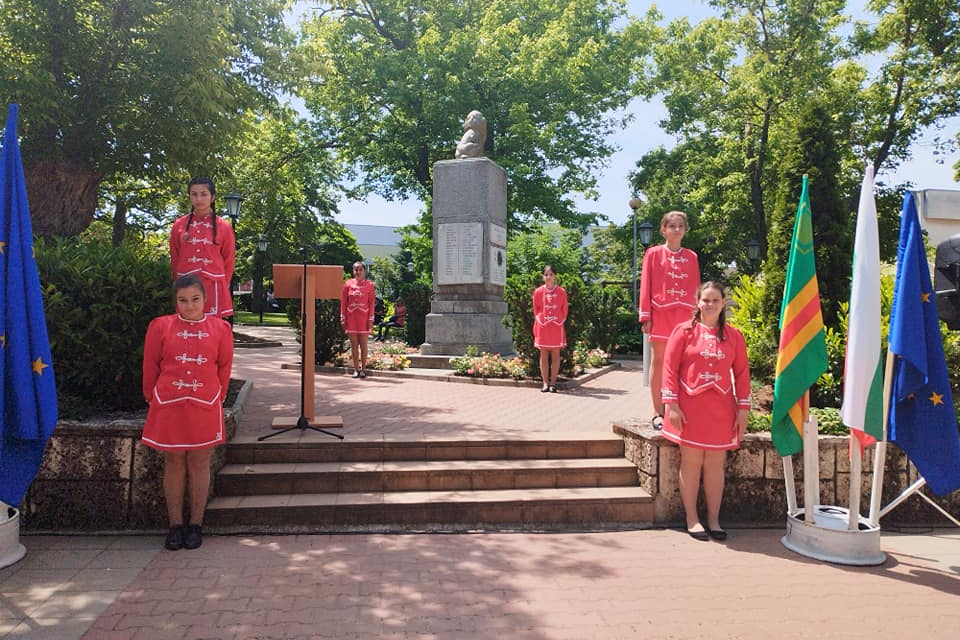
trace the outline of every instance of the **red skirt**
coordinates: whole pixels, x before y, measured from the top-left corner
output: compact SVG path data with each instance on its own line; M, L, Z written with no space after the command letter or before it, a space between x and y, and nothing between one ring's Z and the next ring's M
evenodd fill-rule
M539 349L551 349L562 348L566 346L565 325L553 322L549 322L545 324L541 324L534 322L534 346Z
M662 432L665 438L680 445L707 450L730 450L739 448L739 431L736 425L737 406L732 395L726 395L714 390L708 390L695 396L690 395L681 387L678 403L686 418L682 431L676 427L665 417Z
M659 342L667 342L675 327L680 324L685 322L689 323L692 318L694 310L688 307L678 306L665 309L656 309L650 314L651 325L649 335L648 333L649 340Z
M155 398L150 405L142 436L143 444L157 450L170 451L211 448L225 443L224 413L222 403L218 401L208 407L189 400L161 405Z

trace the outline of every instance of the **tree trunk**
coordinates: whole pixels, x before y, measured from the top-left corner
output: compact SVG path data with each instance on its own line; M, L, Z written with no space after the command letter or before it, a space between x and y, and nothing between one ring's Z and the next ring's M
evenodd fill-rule
M112 244L115 248L121 244L125 236L126 220L128 210L127 199L118 194L116 201L113 219L112 234Z
M74 236L85 230L91 222L97 205L99 186L104 176L94 172L90 167L82 163L68 160L40 160L26 165L24 171L34 234L45 237L56 236Z

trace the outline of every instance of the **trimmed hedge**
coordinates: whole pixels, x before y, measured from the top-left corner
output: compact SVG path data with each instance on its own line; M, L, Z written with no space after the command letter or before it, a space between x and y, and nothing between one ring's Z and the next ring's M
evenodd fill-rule
M174 312L171 275L168 258L137 244L127 242L115 248L101 239L82 237L52 241L36 241L35 248L42 289L57 386L60 415L66 418L83 418L96 413L137 410L145 407L141 389L143 342L148 324L154 317Z

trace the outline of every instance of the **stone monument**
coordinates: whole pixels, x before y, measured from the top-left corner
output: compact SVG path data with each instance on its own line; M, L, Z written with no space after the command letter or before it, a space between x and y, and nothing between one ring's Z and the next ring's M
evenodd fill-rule
M457 147L456 159L436 162L434 166L433 207L433 230L434 298L425 325L425 342L420 348L421 354L429 356L462 356L468 346L475 345L479 350L504 355L513 353L512 332L503 322L508 310L503 298L506 272L507 211L506 206L506 176L504 170L482 154L486 133L486 121L478 111L472 111L464 122L464 135Z

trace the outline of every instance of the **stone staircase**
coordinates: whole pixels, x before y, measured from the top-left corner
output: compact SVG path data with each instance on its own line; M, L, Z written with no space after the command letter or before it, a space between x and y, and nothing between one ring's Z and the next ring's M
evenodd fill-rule
M213 532L454 531L481 529L591 529L646 527L653 521L652 497L638 486L637 468L624 458L623 440L613 434L595 439L551 435L546 439L367 441L234 442L228 447L227 463L215 478L215 496L209 501L204 524Z

